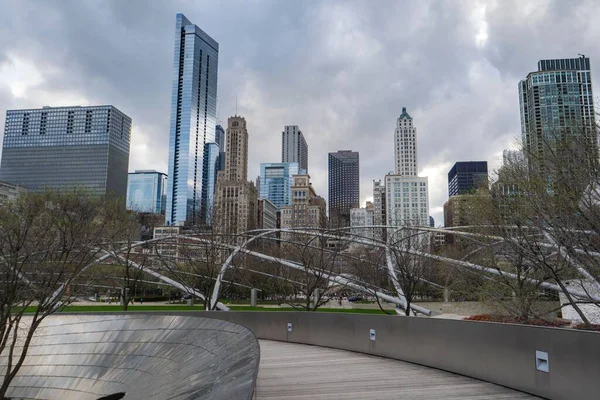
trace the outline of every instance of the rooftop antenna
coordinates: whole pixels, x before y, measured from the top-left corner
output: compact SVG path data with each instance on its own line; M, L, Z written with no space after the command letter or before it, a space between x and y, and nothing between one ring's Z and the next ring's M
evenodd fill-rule
M238 95L236 92L236 110L235 114L237 117L238 107Z

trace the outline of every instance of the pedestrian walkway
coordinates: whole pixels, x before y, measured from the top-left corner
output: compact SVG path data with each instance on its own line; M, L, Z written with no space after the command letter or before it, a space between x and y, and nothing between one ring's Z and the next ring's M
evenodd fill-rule
M537 397L489 383L439 370L405 362L341 350L314 346L264 340L260 340L260 366L254 399L337 399L369 400L398 399L456 399L478 400L497 399L537 399Z

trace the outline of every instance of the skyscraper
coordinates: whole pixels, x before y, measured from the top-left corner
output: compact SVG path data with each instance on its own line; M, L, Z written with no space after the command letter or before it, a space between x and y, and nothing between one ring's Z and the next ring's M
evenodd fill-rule
M166 204L166 186L167 178L166 174L152 170L137 170L128 174L127 199L127 209L144 213L152 213L157 214L164 213Z
M225 132L224 128L220 125L216 125L215 132L215 141L219 147L219 151L218 170L222 172L225 168Z
M186 225L197 225L201 218L201 199L204 168L203 164L205 144L215 142L218 59L219 44L181 14L177 14L174 47L174 57L169 150L169 163L166 218L167 224Z
M130 144L131 119L112 105L83 107L44 107L40 109L12 110L7 111L2 157L0 168L0 180L6 182L23 186L30 190L59 189L78 187L86 189L92 195L112 194L125 200L127 193L127 180Z
M373 223L375 225L386 225L386 203L385 188L383 184L382 186L381 180L373 180L373 206L374 204ZM381 240L385 240L386 236L386 232L384 228L375 228L374 232L375 238Z
M281 206L287 206L292 204L292 188L294 181L293 175L299 175L299 170L298 163L261 163L260 168L260 197L269 199L276 207L278 211Z
M386 202L385 200L387 225L392 226L429 226L428 178L418 176L417 157L416 127L413 126L413 119L407 112L404 106L402 112L396 122L395 139L396 173L386 175L385 180ZM398 236L391 235L398 230L388 230L388 240L397 241Z
M474 191L481 185L487 185L488 181L488 170L486 161L469 161L467 162L456 162L455 164L448 173L448 195L451 196L470 193Z
M236 115L228 119L228 125L226 137L226 155L225 170L218 173L212 219L214 228L218 234L238 235L256 227L257 221L257 192L255 187L251 182L247 182L248 158L248 134L245 118Z
M216 186L219 158L219 148L217 143L206 143L204 151L202 189L201 200L201 225L208 226L212 226L212 214L214 203L214 194Z
M407 112L405 107L403 107L401 115L397 120L395 135L395 174L403 176L418 176L417 156L416 127L414 127L412 118Z
M308 174L308 149L306 141L298 126L294 125L284 126L282 134L282 162L298 162L301 173Z
M596 158L598 147L595 123L594 101L589 58L582 56L579 58L539 60L538 65L538 70L528 74L526 78L519 82L519 92L522 138L525 155L531 167L533 161L542 159L545 146L544 143L551 142L566 135L586 135L590 142L589 149Z
M329 213L330 225L334 228L350 226L350 209L359 207L360 190L359 185L359 153L348 150L341 150L341 151L329 153L328 171L329 205Z

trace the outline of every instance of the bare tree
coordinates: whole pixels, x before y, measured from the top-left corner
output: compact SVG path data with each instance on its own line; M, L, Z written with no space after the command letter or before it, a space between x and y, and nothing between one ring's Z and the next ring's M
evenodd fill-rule
M4 399L10 384L23 364L31 341L42 321L72 299L75 294L75 279L86 266L93 262L101 252L102 244L113 239L109 223L117 215L118 203L99 198L91 198L81 191L67 192L26 193L16 200L7 203L0 207L0 304L0 353L8 359L2 370L2 383L0 387L0 398Z
M390 237L389 255L395 272L395 277L390 273L390 277L395 285L399 287L406 302L405 313L406 316L410 316L411 306L423 283L431 274L433 269L433 262L427 258L421 256L416 252L429 252L429 238L428 234L416 229L410 229L410 225L407 224L404 228Z

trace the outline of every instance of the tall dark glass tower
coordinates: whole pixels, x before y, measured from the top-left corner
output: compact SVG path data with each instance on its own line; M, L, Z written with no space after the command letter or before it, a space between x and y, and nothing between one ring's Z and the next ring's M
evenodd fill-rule
M470 193L474 191L481 185L487 185L488 179L488 167L486 161L468 161L466 162L456 162L455 164L448 173L448 195L451 196Z
M329 183L329 212L330 226L334 228L350 226L350 208L359 208L359 198L360 194L359 185L359 153L348 150L342 150L334 153L329 153L328 167Z
M218 171L225 171L225 132L224 128L220 125L216 125L215 140L219 148L218 167Z
M181 14L177 14L176 23L170 129L167 201L165 220L167 224L184 225L192 226L201 223L201 212L202 184L204 180L204 155L206 144L215 142L218 60L218 43Z

